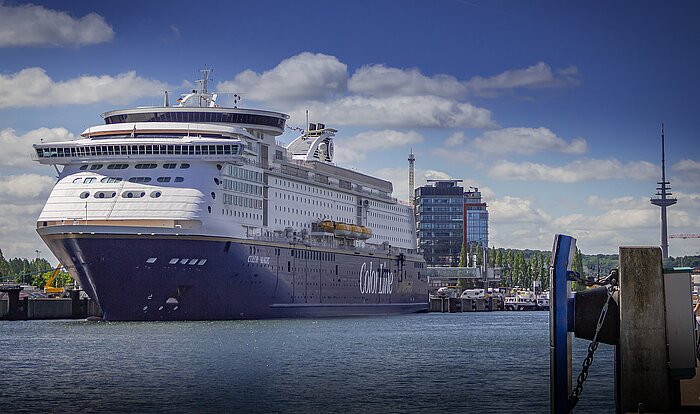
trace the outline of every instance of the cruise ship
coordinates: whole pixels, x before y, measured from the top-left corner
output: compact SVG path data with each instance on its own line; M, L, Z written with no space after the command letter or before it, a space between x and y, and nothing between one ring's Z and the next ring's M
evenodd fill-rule
M413 207L394 199L390 182L333 164L335 130L320 123L310 124L288 145L275 140L285 131L288 115L271 111L218 106L216 93L207 91L209 71L205 70L195 89L170 106L166 91L163 106L116 110L101 114L105 124L87 128L76 141L34 143L33 160L55 167L59 177L37 221L37 233L87 294L100 305L105 320L196 320L325 317L411 313L427 310L428 294L425 261L417 252Z

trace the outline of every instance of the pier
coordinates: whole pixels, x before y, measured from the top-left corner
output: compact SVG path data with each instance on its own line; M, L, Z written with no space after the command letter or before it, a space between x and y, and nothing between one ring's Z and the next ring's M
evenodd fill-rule
M68 290L69 297L63 298L57 298L21 296L22 286L18 284L5 283L0 285L0 320L28 320L51 319L82 319L92 316L101 316L102 312L96 302L89 298L81 295L82 290Z

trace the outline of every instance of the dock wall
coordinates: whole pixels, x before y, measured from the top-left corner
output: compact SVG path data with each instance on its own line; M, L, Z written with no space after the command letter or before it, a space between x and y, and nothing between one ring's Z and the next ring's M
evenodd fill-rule
M14 320L23 319L35 320L54 319L82 319L91 316L101 316L102 312L97 303L87 298L82 299L74 298L24 298L18 302L24 310L26 306L26 314L23 309L11 316L9 299L0 299L0 319L10 319Z

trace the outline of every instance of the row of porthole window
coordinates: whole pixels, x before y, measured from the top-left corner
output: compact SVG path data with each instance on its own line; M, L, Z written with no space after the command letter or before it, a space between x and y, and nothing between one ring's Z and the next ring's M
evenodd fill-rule
M83 170L98 170L103 168L104 164L90 164L92 165L85 164L78 169ZM145 163L141 164L136 164L135 167L137 169L153 169L157 168L157 164L153 163ZM129 164L109 164L106 169L125 169L129 167ZM168 169L172 169L176 168L177 164L175 163L165 163L162 168ZM190 168L190 164L186 163L179 164L181 169L185 169Z
M84 178L80 177L74 179L71 183L78 184L82 183L85 184L89 184L97 181L96 177L88 177ZM132 177L128 179L128 182L135 183L147 183L152 181L152 177ZM172 177L158 177L157 181L162 183L166 183L172 180L175 182L183 182L185 177L174 177L174 181ZM124 180L122 177L105 177L100 180L101 183L118 183Z
M204 265L207 261L207 259L199 259L195 258L191 259L187 258L174 258L170 259L169 264L181 264L196 265L200 266Z
M147 192L139 191L126 191L121 194L121 197L126 198L141 198L145 196ZM114 198L117 193L113 191L110 192L101 191L94 193L94 198L102 199L109 198ZM161 191L153 191L150 193L150 197L157 198L161 197L162 193ZM90 196L90 192L84 191L78 196L82 199L86 199Z

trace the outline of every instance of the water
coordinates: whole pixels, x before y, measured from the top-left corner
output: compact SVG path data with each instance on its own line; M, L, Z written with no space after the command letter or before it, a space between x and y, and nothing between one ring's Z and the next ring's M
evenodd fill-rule
M361 412L452 412L509 413L513 412L542 413L549 412L548 312L493 312L489 313L429 314L368 318L206 322L115 323L72 321L0 322L0 412L68 411L93 412ZM600 345L576 412L613 412L613 347ZM579 373L587 342L575 340L574 372Z

